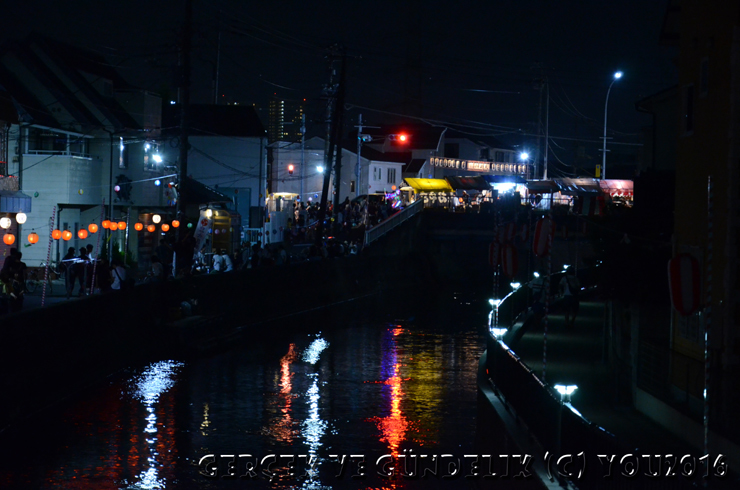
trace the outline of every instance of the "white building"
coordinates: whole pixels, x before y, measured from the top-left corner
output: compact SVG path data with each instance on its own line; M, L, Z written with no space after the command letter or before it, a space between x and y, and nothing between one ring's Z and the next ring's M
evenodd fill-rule
M30 197L32 208L27 220L19 229L16 244L23 251L25 263L34 268L47 259L50 228L72 231L72 240L55 240L52 244L52 260L64 255L67 247L80 247L92 242L97 254L104 243L98 234L80 238L78 232L106 219L135 222L140 209L166 206L167 199L162 189L152 183L168 171L152 159L159 145L158 136L161 103L158 96L130 87L96 54L36 36L21 42L9 42L0 56L0 88L5 98L12 100L15 113L2 117L11 124L2 135L7 151L7 174L18 178L21 191ZM122 250L128 240L131 254L136 257L139 245L128 235L134 231L130 228L120 232L112 232L112 243ZM39 235L39 243L23 247L31 230ZM118 192L113 191L118 182Z

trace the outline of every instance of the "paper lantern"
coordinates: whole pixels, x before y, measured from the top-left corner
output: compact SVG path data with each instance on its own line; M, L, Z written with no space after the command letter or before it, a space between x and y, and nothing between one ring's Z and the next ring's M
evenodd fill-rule
M21 212L18 212L16 216L16 220L19 224L23 224L25 223L27 219L27 215L25 213Z
M88 237L88 233L87 230L83 229L80 229L78 232L78 237L81 239L85 239Z
M125 230L127 226L126 222L122 221L118 222L118 229L121 230Z
M28 235L28 239L29 243L34 244L38 242L39 240L39 235L34 232L33 232Z
M72 232L68 230L66 230L62 232L62 239L66 241L69 241L72 237Z
M60 230L56 229L52 231L52 238L56 240L60 239L62 237L62 233Z
M4 229L8 229L11 225L12 224L10 218L6 217L2 217L4 218L0 218L0 227Z
M93 223L88 226L88 230L91 234L95 234L98 230L98 225Z
M11 234L5 234L3 238L4 243L7 245L12 245L15 241L15 236Z
M551 219L547 218L541 218L536 224L534 236L533 249L534 254L539 257L546 257L550 251L553 236L555 232L555 226Z
M180 222L177 220L173 220L172 223L172 227L174 228L178 228L180 226Z
M518 270L518 256L517 249L513 245L509 243L502 248L501 257L502 268L505 275L513 280Z
M118 223L116 222L111 221L109 224L108 228L112 231L116 231L118 228Z
M144 226L142 223L137 222L134 226L134 227L136 231L140 231L143 230Z
M104 220L101 224L101 225L104 229L108 229L111 223L111 221L109 220Z
M156 229L155 225L148 225L147 227L147 231L151 233L155 232Z
M692 314L701 308L701 274L699 260L687 253L682 253L671 259L668 263L669 292L671 301L673 307L680 315L687 316Z
M165 232L169 231L170 227L168 224L165 223L161 225L161 229L164 233Z
M160 223L161 219L161 216L157 214L154 214L152 217L152 221L156 224Z

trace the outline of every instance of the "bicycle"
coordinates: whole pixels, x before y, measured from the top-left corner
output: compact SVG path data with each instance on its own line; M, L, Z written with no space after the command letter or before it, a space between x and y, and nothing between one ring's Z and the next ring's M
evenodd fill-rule
M32 294L37 290L39 286L43 286L43 276L45 273L46 263L42 262L39 268L35 268L31 269L25 282L26 291ZM64 270L57 264L53 263L49 267L49 272L47 280L49 291L49 295L53 293L52 273L61 278L64 274Z

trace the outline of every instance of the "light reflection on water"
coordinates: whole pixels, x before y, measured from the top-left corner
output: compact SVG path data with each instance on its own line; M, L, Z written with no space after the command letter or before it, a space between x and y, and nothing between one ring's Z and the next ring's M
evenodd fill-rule
M326 330L321 334L286 335L283 340L251 345L186 365L169 360L151 364L127 381L123 380L70 408L64 417L75 424L64 430L58 446L46 461L37 461L45 475L42 483L22 485L38 469L14 469L8 481L0 477L0 487L7 488L151 489L162 488L195 488L217 489L231 487L223 479L210 480L199 474L196 463L206 454L250 454L257 459L270 454L301 454L314 457L318 464L300 479L280 469L272 482L262 475L240 485L258 489L403 488L450 487L449 482L404 480L398 477L382 479L375 476L377 457L387 454L397 457L405 450L429 454L448 452L461 455L472 451L475 432L476 397L475 370L484 345L472 326L465 332L437 330L411 325L367 325ZM336 477L338 467L331 454L365 454L368 478L360 482ZM468 485L464 480L455 480L454 489Z

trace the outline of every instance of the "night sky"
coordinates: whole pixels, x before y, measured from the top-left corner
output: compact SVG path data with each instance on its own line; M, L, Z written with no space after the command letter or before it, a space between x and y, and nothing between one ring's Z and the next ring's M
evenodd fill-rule
M389 121L396 113L479 134L494 135L512 145L529 145L537 128L539 94L535 80L546 75L550 83L550 130L554 151L567 160L566 141L557 138L583 138L596 145L603 129L604 101L613 72L623 70L625 77L614 85L609 101L609 128L615 142L639 143L638 132L651 121L634 110L634 102L677 83L672 50L657 44L667 0L601 2L588 0L457 2L384 1L256 2L215 0L194 0L193 77L192 102L212 102L219 30L221 34L219 93L221 102L257 103L263 109L271 95L308 102L309 133L322 134L320 90L328 78L325 47L333 43L343 44L349 57L347 90L348 126L354 125L360 112L371 124ZM174 98L175 68L185 0L96 2L78 0L61 3L44 0L18 3L5 2L4 37L22 37L34 31L103 53L129 82Z

